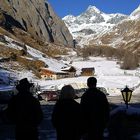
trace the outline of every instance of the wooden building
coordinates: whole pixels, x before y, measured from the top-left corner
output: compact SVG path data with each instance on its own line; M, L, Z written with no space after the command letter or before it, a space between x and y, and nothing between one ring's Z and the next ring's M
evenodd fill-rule
M69 74L69 77L75 77L76 73L76 69L72 66L68 67L63 67L62 66L61 71L65 72Z
M94 67L91 67L87 68L82 68L81 71L81 76L94 76L95 72L95 71Z
M63 72L59 71L51 70L47 68L41 68L40 71L40 75L42 79L49 80L54 80L68 77L70 75L66 72L65 72L61 71Z

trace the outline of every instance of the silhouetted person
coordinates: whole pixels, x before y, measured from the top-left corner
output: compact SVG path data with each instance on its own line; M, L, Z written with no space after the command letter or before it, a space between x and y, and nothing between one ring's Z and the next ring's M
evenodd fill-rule
M40 105L39 101L34 97L30 91L30 89L33 85L33 83L29 83L29 81L25 78L20 80L18 85L16 87L17 91L18 89L18 94L14 96L13 96L8 105L7 114L8 117L11 122L16 125L15 131L16 133L16 140L38 140L38 128L37 128L41 121L43 117L43 114Z
M68 85L67 85L63 87L60 93L60 96L56 104L55 105L52 116L52 122L54 127L55 127L57 134L57 140L80 140L80 121L81 114L80 108L80 104L78 103L74 100L75 94L75 92L72 86Z
M86 135L85 139L88 140L103 140L103 132L109 119L109 104L108 102L105 94L96 88L97 80L95 77L89 77L87 81L87 84L88 88L86 92L85 92L81 98L81 105L84 119L83 124L85 128L85 137Z

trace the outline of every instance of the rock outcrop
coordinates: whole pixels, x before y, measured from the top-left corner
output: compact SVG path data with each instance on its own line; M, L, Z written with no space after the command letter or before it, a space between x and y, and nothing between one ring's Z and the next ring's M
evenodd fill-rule
M10 28L13 26L15 26L24 30L29 33L34 37L44 42L51 42L63 44L67 46L73 46L73 39L67 28L62 20L56 15L48 2L43 0L0 0L0 8L1 14L2 12L4 16L5 17L1 16L0 23L1 25L5 23L6 27ZM2 19L6 20L7 21L2 21Z

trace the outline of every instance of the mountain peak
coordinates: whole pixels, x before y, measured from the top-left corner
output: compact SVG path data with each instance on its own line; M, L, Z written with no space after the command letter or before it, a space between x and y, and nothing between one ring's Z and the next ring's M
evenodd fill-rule
M86 11L92 12L101 13L101 11L95 6L89 5Z
M75 20L76 17L73 15L70 14L62 18L64 20Z
M140 4L137 9L136 9L130 14L130 18L133 19L139 19L140 17Z

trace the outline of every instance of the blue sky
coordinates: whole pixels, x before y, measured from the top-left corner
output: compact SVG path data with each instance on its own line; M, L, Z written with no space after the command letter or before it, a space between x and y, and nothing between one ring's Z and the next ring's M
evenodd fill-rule
M135 9L140 5L140 0L48 0L51 5L53 8L56 14L62 18L63 17L69 14L76 16L80 14L86 10L89 5L93 5L97 7L100 10L106 13L121 13L129 15Z

